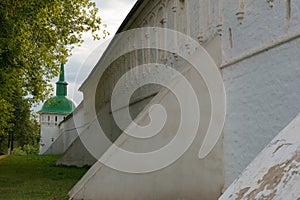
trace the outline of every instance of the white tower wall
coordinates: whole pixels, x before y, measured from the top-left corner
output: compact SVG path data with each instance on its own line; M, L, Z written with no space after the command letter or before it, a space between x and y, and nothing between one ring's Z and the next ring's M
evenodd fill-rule
M63 121L66 116L66 115L57 114L53 113L44 113L42 114L41 115L40 121L41 123L41 131L40 150L39 154L44 154L47 150L52 144L59 136L60 132L59 130L59 126L58 126L61 121Z

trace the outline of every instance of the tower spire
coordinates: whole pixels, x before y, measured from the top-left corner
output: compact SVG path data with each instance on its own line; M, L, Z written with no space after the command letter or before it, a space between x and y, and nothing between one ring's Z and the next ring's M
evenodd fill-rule
M64 64L61 64L60 73L58 82L56 82L56 96L67 96L67 87L68 83L66 82L65 81L64 66Z
M64 82L65 81L64 68L64 64L61 64L60 72L59 81Z

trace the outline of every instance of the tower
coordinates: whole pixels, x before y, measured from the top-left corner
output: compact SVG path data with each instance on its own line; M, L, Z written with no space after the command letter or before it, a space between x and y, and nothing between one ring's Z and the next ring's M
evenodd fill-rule
M40 154L44 154L47 150L60 134L59 129L59 125L66 117L68 115L75 109L75 105L73 101L67 97L67 87L68 83L65 80L64 67L63 63L61 66L59 78L58 82L56 82L56 95L47 100L44 104L42 108L39 112L40 115L41 129Z

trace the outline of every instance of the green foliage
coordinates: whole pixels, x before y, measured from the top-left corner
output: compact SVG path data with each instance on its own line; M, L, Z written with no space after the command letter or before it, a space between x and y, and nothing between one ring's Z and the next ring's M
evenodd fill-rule
M6 100L5 99L1 97L2 96L0 92L0 109L1 116L6 116L4 117L0 117L0 136L7 136L7 132L5 132L13 127L13 124L9 122L12 119L13 115L12 113L14 110L13 106ZM1 137L0 140L1 142Z
M26 152L21 148L23 147L16 147L15 149L14 147L13 154L14 155L21 156L26 155Z
M97 16L98 10L94 3L89 0L57 0L53 1L37 0L1 0L0 3L0 101L0 146L3 141L2 137L10 131L21 137L26 141L30 140L25 135L36 125L29 125L36 122L31 122L28 113L28 105L39 102L47 98L52 90L50 85L50 81L53 77L58 75L59 65L66 62L67 57L71 55L71 51L74 46L83 42L82 37L82 32L89 32L93 35L94 39L100 39L98 32L103 29L105 30L100 33L104 37L108 34L105 29L101 24L101 19ZM26 118L25 121L20 120Z
M39 150L39 146L37 145L34 146L29 144L27 144L23 146L23 150L25 151L27 155L33 155L38 154Z
M23 146L24 147L19 146L13 149L13 153L11 154L16 155L22 156L25 155L37 155L39 151L39 146L37 145L33 145L27 144Z
M31 114L31 105L28 99L23 97L19 94L15 92L15 96L13 104L14 109L11 113L14 117L9 119L9 123L14 125L5 131L9 134L9 138L5 137L0 138L0 146L2 146L2 151L4 150L3 146L7 147L8 142L13 151L13 147L20 147L24 150L24 145L29 145L37 148L39 147L40 133L40 126L37 120L37 116Z

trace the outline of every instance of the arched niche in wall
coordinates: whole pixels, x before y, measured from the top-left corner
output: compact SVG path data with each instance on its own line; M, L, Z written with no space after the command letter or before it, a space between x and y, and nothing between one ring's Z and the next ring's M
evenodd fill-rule
M160 27L164 27L165 21L166 23L165 14L165 6L164 8L163 3L159 8L157 12L156 25L156 26Z
M144 64L148 62L148 50L147 50L143 48L142 50L142 64ZM148 35L145 35L142 30L142 34L141 38L142 36L143 47L147 44L148 41L149 43L148 39ZM148 27L148 22L147 20L143 20L145 21L143 22L142 27Z
M173 10L174 0L169 0L167 3L166 14L167 12L166 18L167 16L166 22L167 26L166 27L170 29L174 30L174 14Z
M158 27L165 28L166 18L166 14L165 7L163 6L166 6L162 3L159 8L157 12L156 25ZM159 51L157 51L158 57L158 62L160 62L164 60L165 58L165 52ZM161 35L157 37L157 40L159 44L162 47L167 45L164 40L162 35Z
M150 63L156 63L157 61L157 54L156 50L149 49L148 54L150 58ZM156 17L154 13L152 12L149 17L149 27L155 27L156 25ZM150 35L149 42L153 45L157 43L156 35Z

